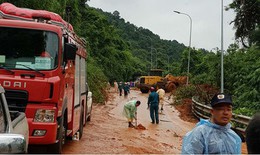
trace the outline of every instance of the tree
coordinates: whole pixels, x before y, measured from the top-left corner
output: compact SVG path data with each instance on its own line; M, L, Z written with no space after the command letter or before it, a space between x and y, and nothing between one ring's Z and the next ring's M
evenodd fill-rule
M118 11L114 11L113 14L114 16L120 18L120 13Z
M259 32L260 16L260 0L233 0L233 1L229 6L227 9L232 9L236 12L236 16L233 22L234 22L234 27L236 30L235 34L236 38L236 39L240 39L244 47L248 47L252 45L254 43L259 43L259 38L260 37L255 37L256 33L259 36Z

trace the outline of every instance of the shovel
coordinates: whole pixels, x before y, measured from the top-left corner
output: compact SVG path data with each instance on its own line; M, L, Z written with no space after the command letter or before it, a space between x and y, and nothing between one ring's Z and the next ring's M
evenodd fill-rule
M146 130L146 129L143 125L139 123L139 125L137 125L137 111L135 114L135 129L140 130Z
M135 128L137 128L137 112L135 112L135 119L136 117L135 122Z

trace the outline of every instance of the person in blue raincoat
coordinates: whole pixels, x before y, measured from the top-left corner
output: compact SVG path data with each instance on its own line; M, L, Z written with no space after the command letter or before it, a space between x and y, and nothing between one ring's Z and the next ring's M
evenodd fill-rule
M221 93L216 95L212 98L211 103L212 108L211 111L211 118L208 120L200 119L200 121L192 131L188 132L185 136L183 140L182 149L182 154L241 154L241 139L231 128L231 124L229 123L232 117L232 101L231 96L226 94Z
M134 118L135 120L137 119L136 116L137 108L141 103L141 102L136 100L132 100L128 102L124 105L123 111L123 115L127 118L128 122L128 127L132 128L133 127L135 126L132 123Z
M159 96L157 92L156 92L154 87L151 87L150 89L151 93L149 94L148 101L148 109L150 109L150 115L152 122L150 122L154 124L156 120L156 124L159 124L159 117L158 113L159 107Z
M130 91L130 88L127 82L126 81L123 87L124 92L124 96L127 96Z

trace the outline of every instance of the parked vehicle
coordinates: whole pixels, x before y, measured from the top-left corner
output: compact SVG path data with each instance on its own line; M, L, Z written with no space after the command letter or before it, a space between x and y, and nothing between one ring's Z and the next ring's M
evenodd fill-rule
M0 6L0 83L6 90L6 96L10 109L25 112L29 126L29 145L46 146L51 145L50 153L61 153L62 147L67 138L72 139L81 139L83 132L83 128L89 115L90 107L87 106L86 70L86 61L87 55L86 48L86 41L78 36L74 31L72 25L62 19L58 14L44 10L35 10L23 8L19 8L9 3L3 3Z
M142 93L148 93L150 89L150 87L153 87L157 89L160 88L164 89L166 92L170 92L174 90L179 86L181 86L185 84L187 80L187 76L174 76L170 74L169 74L164 77L162 75L163 70L159 69L151 69L149 75L145 76L141 76L136 82L137 89L138 87Z
M0 84L0 153L3 154L12 153L10 154L19 153L27 153L29 132L27 120L24 113L17 111L9 111L9 110L5 96L4 91L5 93L4 89Z
M158 88L157 87L158 83L163 83L163 79L162 74L163 70L159 69L151 69L148 74L149 75L143 76L141 76L141 77L137 79L136 84L135 84L137 88L139 88L142 93L148 93L150 89L150 87Z

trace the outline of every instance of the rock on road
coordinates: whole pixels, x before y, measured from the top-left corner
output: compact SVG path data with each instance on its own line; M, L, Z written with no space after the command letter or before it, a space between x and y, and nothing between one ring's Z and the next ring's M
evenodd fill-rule
M65 144L62 153L85 154L134 154L153 153L160 154L164 153L171 154L177 154L181 152L182 137L186 134L185 133L193 128L195 124L182 121L178 116L178 111L165 102L164 113L159 115L160 122L158 125L150 123L151 122L149 114L149 110L147 110L147 100L148 94L143 94L139 91L131 90L131 93L126 98L115 93L110 93L113 99L104 105L97 105L93 106L91 121L84 127L84 133L82 139L79 141L69 141ZM137 123L143 125L147 130L139 130L132 128L128 128L127 120L122 115L123 107L124 103L132 99L136 99L141 101L141 105L138 107L137 114Z

